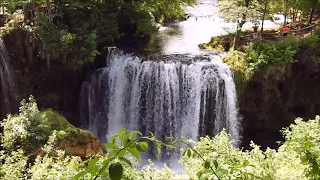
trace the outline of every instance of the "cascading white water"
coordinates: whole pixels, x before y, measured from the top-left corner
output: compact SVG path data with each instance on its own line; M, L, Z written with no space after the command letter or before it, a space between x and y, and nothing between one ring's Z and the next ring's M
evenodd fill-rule
M93 72L88 80L83 83L81 94L80 110L83 124L91 131L98 135L102 141L107 141L110 136L118 132L119 128L125 128L129 130L139 130L145 134L152 132L161 140L168 136L178 137L182 136L196 140L201 136L210 135L212 136L218 133L224 128L231 134L234 145L238 145L241 139L240 130L240 122L238 116L235 85L233 81L233 76L229 67L221 62L221 56L203 57L194 57L187 63L181 62L189 58L186 56L179 56L180 61L142 61L137 57L117 51L112 51L110 66ZM169 159L171 155L167 154Z
M17 92L15 86L14 77L13 79L12 73L10 69L9 62L10 59L7 51L4 44L3 40L0 37L0 98L2 97L4 101L5 109L6 113L12 113L15 108L15 106L17 106L18 99L17 98Z

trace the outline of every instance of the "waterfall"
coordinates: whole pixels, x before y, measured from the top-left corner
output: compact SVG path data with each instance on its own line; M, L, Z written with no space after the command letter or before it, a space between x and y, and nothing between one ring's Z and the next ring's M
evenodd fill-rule
M0 38L0 98L3 99L5 108L5 113L13 113L16 109L17 104L18 100L17 95L17 91L15 87L15 83L14 78L10 69L9 61L10 59L7 51L4 44L3 40Z
M81 121L83 125L105 142L121 128L125 128L129 130L139 130L145 134L152 132L161 140L168 136L178 137L182 136L196 140L202 136L209 135L213 136L218 133L224 128L230 133L235 146L237 146L241 140L240 129L240 124L238 116L235 85L233 81L233 76L232 72L228 66L222 63L221 57L195 57L190 59L184 63L188 57L179 55L180 61L170 61L170 59L165 61L143 61L137 57L117 51L112 51L108 61L111 62L110 66L98 70L92 73L88 79L83 83L81 91L80 104Z

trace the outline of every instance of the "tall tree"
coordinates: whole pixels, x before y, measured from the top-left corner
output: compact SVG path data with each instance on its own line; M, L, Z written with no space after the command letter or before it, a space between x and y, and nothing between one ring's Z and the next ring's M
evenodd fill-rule
M218 3L219 13L222 18L228 21L236 22L237 24L233 45L232 49L236 49L239 42L239 39L241 31L243 26L247 21L248 20L253 20L255 21L259 16L258 8L258 4L257 0L219 0Z
M271 2L271 0L260 0L258 1L260 6L261 6L262 11L262 15L261 22L262 20L261 27L261 35L263 32L264 28L264 24L265 18L268 13L268 7Z

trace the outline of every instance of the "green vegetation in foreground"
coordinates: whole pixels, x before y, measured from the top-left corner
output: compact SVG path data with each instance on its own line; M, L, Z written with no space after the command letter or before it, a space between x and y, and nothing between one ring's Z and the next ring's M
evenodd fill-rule
M156 31L157 27L156 22L164 22L179 19L185 16L184 5L195 3L195 0L161 0L145 1L135 0L131 1L123 0L83 1L71 0L67 2L59 0L52 1L48 0L39 0L29 3L19 0L9 0L5 6L12 12L23 7L29 11L27 13L20 10L15 13L20 12L18 16L23 18L23 14L30 17L25 16L25 22L31 25L19 25L23 28L26 28L28 31L35 32L36 38L41 40L41 54L44 54L48 61L54 60L71 63L75 66L93 62L98 54L102 54L107 46L114 46L116 41L126 42L130 42L140 38L145 37ZM34 12L35 18L29 13ZM15 23L20 23L18 19ZM33 24L29 23L34 20ZM12 26L17 27L14 23Z
M314 119L306 122L299 118L289 127L282 130L285 140L281 145L278 150L270 149L263 151L252 141L250 150L243 151L233 147L228 134L224 130L214 137L206 136L195 142L184 138L166 138L166 144L156 139L154 135L144 136L138 131L129 132L121 128L118 133L111 137L111 141L103 145L108 149L107 153L83 158L66 154L66 149L56 149L57 140L66 137L67 128L75 129L62 117L51 110L40 112L32 96L29 102L22 101L19 116L9 116L2 124L4 131L1 139L2 143L0 174L3 179L110 179L114 180L125 179L231 179L320 179L320 117L318 116ZM187 175L176 174L165 165L162 169L157 169L152 162L143 169L139 169L139 159L141 152L152 150L149 144L153 142L153 147L160 153L163 148L173 149L177 142L186 144L187 148L183 150L179 163L185 168ZM42 147L43 153L38 155L34 160L27 154L43 142L45 142ZM50 134L49 137L43 134Z

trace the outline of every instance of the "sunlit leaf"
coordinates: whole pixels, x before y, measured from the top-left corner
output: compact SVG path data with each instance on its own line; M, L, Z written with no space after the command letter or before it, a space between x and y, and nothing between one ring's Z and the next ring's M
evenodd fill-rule
M140 151L139 151L135 148L131 148L127 150L129 151L128 152L132 155L138 159L140 156Z
M104 146L105 148L112 149L116 149L116 150L120 148L116 145L112 143L105 143Z
M161 148L157 146L157 156L159 160L161 157Z
M112 143L115 143L116 138L120 136L118 135L113 135L113 137L112 135L110 139Z
M196 174L199 180L200 178L201 180L202 173L203 175L203 170L200 171L196 173Z
M142 136L142 133L139 131L132 131L128 134L131 136L138 134L138 135Z
M107 154L108 159L109 158L110 158L114 156L117 151L115 150L113 150L111 151Z
M146 142L140 142L136 145L140 148L136 148L139 150L140 149L142 151L147 152L148 150L148 143Z
M188 149L184 149L182 153L182 156L186 156L187 150Z
M127 149L125 149L121 150L118 154L117 157L124 157L127 152Z
M118 132L118 134L120 138L124 138L126 131L126 129L125 128L121 128Z
M89 170L93 170L96 166L96 162L98 161L97 157L96 159L93 159L88 162L88 168Z
M245 166L247 166L251 163L247 160L245 160L243 164Z
M78 180L83 177L86 173L86 171L81 171L83 172L80 172L73 177L75 178L73 179Z

